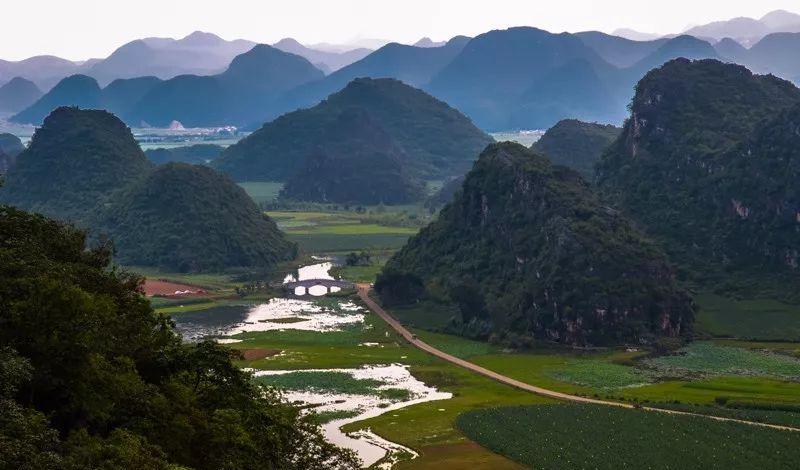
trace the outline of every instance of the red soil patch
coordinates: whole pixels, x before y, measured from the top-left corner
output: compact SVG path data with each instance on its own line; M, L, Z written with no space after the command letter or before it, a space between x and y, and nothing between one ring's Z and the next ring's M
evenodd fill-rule
M275 356L281 352L281 350L275 349L253 348L251 349L244 349L240 350L245 360L254 360L263 359L267 357Z
M163 280L146 279L143 286L144 291L146 296L179 297L203 296L207 294L207 291L199 287L186 284L182 284Z

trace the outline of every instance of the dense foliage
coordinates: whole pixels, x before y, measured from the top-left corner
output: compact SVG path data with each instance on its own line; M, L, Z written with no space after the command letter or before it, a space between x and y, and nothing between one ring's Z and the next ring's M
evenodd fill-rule
M141 279L109 267L110 251L105 247L86 251L84 233L46 218L4 206L0 208L0 416L0 469L74 470L101 469L280 469L357 468L352 456L325 442L315 424L300 415L299 410L281 402L273 393L252 383L250 376L233 365L234 353L214 343L182 344L171 328L169 318L155 313L139 289Z
M20 139L14 135L6 133L0 133L0 174L6 173L16 162L16 158L25 148Z
M598 166L598 182L606 194L653 234L662 240L673 258L694 272L710 279L732 279L741 272L747 275L741 292L751 292L760 279L782 276L796 285L800 258L800 193L797 188L800 181L800 138L796 132L800 121L800 91L790 83L771 76L753 75L743 67L712 61L675 60L650 73L639 83L623 133L609 149Z
M694 469L709 468L743 469L792 467L800 455L800 436L796 433L736 423L722 422L704 417L686 416L590 405L541 405L535 406L486 409L467 412L458 417L457 426L470 438L494 451L532 468L543 469L587 468L615 470L622 468Z
M227 178L206 167L172 164L155 168L142 152L130 131L118 118L106 111L65 108L55 110L36 132L30 145L19 157L19 162L6 176L6 187L0 188L0 199L12 205L92 228L94 238L112 237L118 261L131 265L158 266L172 270L187 271L218 270L234 267L268 267L277 262L294 256L295 247L285 239L274 223L262 213L242 189Z
M307 60L299 56L287 53L266 45L258 44L249 51L235 57L228 68L221 74L206 76L182 75L163 82L154 87L123 115L128 122L137 123L143 121L155 126L167 126L173 120L177 120L188 126L197 127L231 125L244 126L261 124L268 116L275 115L271 111L274 101L283 93L299 85L322 78L324 74Z
M425 206L433 210L441 207L450 202L463 185L465 177L463 175L451 179L445 182L440 189L426 199Z
M213 144L196 144L188 146L172 148L159 148L146 150L145 154L154 164L162 164L170 162L181 162L195 164L206 164L219 156L224 148L221 146Z
M359 108L370 115L408 156L405 166L413 175L432 178L463 173L469 168L475 155L491 141L490 137L478 129L457 110L421 91L393 79L356 79L339 92L332 95L317 106L283 115L227 149L216 163L217 167L237 180L282 181L296 174L316 148L328 144L325 140L330 126L335 124L342 112L350 108Z
M28 148L18 156L18 162L5 177L5 187L0 188L0 200L21 208L65 220L83 221L106 202L114 191L142 177L151 167L128 128L112 114L104 111L61 107L52 112L36 132Z
M543 135L540 140L533 144L532 149L548 157L553 163L569 167L577 171L588 181L594 180L595 172L595 165L602 155L605 149L619 136L621 129L616 126L582 122L574 119L560 121Z
M182 163L170 163L159 167L115 196L95 224L100 230L108 233L114 242L119 260L122 264L156 266L181 272L219 270L229 267L267 267L296 255L296 246L286 240L273 221L263 214L243 190L226 177L205 166L195 166Z
M327 127L318 147L307 157L303 168L288 179L281 193L281 197L296 200L332 203L376 205L381 204L402 204L417 200L424 192L424 187L417 179L410 176L405 168L410 159L379 124L365 110L353 108L344 111Z
M603 205L587 183L576 172L556 165L516 143L502 143L489 146L467 176L462 189L441 212L438 219L415 236L388 263L374 286L385 302L392 304L411 302L424 295L455 302L462 313L455 326L465 333L484 337L493 332L499 336L525 335L578 344L651 341L656 336L677 336L689 331L695 311L688 294L676 285L673 274L662 253L617 212Z

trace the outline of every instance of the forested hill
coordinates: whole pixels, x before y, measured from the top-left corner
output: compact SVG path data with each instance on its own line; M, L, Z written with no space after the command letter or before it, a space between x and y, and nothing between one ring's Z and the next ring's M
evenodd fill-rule
M439 218L411 239L387 264L374 285L385 304L409 303L425 297L458 303L461 317L455 318L451 328L467 335L511 341L528 336L574 344L608 344L649 342L661 336L678 336L690 331L695 311L689 295L675 283L672 269L661 251L632 226L626 218L603 204L588 184L575 171L556 165L519 144L506 142L492 145L483 152L453 201L440 212Z
M70 470L100 469L189 470L305 468L357 469L354 456L328 443L310 417L302 417L300 411L254 383L249 375L232 362L241 356L211 341L200 343L182 343L165 314L156 314L140 290L141 279L111 266L108 246L87 250L85 234L67 225L6 206L0 206L0 393L0 466L5 469Z
M14 135L6 133L0 133L0 175L6 173L16 162L16 158L25 148L20 139Z
M729 284L736 284L735 272L748 273L749 278L740 285L742 291L754 292L758 279L773 272L782 273L797 281L800 248L799 185L800 154L795 133L796 111L786 111L800 103L800 91L789 82L770 76L754 75L743 67L709 60L691 62L681 58L647 74L639 83L623 133L604 156L599 166L599 183L605 193L652 234L663 240L675 261L703 274L724 276Z
M36 132L29 147L20 154L17 161L5 178L5 186L0 188L0 200L14 206L70 221L90 230L94 239L110 235L115 245L117 261L129 265L156 266L175 271L202 271L244 267L269 268L277 262L295 257L296 247L286 240L273 221L263 214L241 188L226 177L207 167L173 164L156 167L147 159L127 127L109 112L64 107L54 111Z
M45 119L43 125L36 131L28 148L17 157L17 162L6 176L4 187L0 188L0 201L28 210L41 213L64 220L83 221L98 208L102 206L113 192L141 177L153 167L145 156L128 128L112 114L99 110L82 110L70 107L63 107L55 110Z
M352 108L343 112L327 129L320 146L307 158L304 167L288 180L281 193L281 197L298 200L330 203L380 205L404 204L418 200L424 193L424 185L416 178L410 175L406 168L409 158L374 119L364 109Z
M540 140L533 144L532 149L547 156L554 163L569 167L579 172L588 181L593 181L595 176L595 165L609 145L619 136L621 129L612 125L584 122L573 119L567 119L559 122L545 133Z
M217 168L239 181L282 181L296 174L312 151L323 144L327 129L345 109L358 108L369 114L373 119L409 157L405 163L412 174L426 179L466 173L476 155L493 139L473 125L471 121L453 108L423 92L393 79L355 79L339 92L332 95L315 107L286 114L265 125L238 143L228 148L215 163Z
M285 238L272 220L262 213L245 192L228 178L207 167L182 163L170 163L157 167L144 178L117 194L92 225L102 232L109 234L114 242L119 262L126 265L153 266L184 272L220 270L231 267L269 267L280 261L292 259L296 256L296 246Z

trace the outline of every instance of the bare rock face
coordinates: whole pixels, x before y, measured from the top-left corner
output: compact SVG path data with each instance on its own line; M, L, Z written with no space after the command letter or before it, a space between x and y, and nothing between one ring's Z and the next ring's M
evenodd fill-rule
M511 338L520 336L540 338L578 345L633 343L647 342L661 336L678 336L690 331L695 311L690 297L675 281L674 272L663 253L618 212L605 206L578 172L552 164L546 158L514 143L491 144L482 154L452 202L443 209L436 221L424 229L388 262L375 287L387 302L414 301L422 295L458 303L460 314L450 325L456 331L469 336ZM414 294L405 298L397 293Z

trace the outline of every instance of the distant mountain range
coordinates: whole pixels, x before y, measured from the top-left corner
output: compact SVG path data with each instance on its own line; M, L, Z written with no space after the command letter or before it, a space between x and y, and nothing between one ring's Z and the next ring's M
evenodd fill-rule
M16 77L0 87L0 112L7 113L14 113L26 108L38 100L42 95L41 90L32 82L20 77Z
M693 27L685 31L684 34L720 41L726 38L731 38L746 46L750 46L756 43L769 34L784 32L800 33L800 15L782 10L777 10L767 14L759 19L740 17Z
M270 115L269 108L272 102L283 93L302 84L323 78L324 74L302 57L284 52L266 45L257 45L247 52L237 56L223 73L211 76L183 75L164 81L156 77L146 77L116 80L103 89L94 78L83 75L68 76L30 107L11 117L13 122L39 124L54 108L61 106L77 106L85 108L103 108L115 113L132 125L166 127L175 119L187 126L241 125L255 122L262 122Z
M83 73L96 79L102 87L116 79L146 76L154 76L165 80L184 74L207 75L217 74L225 70L233 58L253 48L257 43L244 40L227 41L215 35L198 31L178 40L170 38L147 38L130 42L117 49L107 58L94 64Z
M307 59L318 68L327 74L338 70L369 55L374 50L366 48L360 48L338 52L314 49L303 45L294 39L290 38L286 38L272 45L276 48L286 52L298 55Z
M594 31L556 34L528 26L487 32L472 38L458 36L441 45L425 37L414 46L391 43L377 49L337 50L330 45L305 46L289 38L280 41L273 47L240 41L225 41L208 33L195 33L180 40L148 38L125 45L105 60L82 65L85 77L102 76L93 83L70 76L34 104L13 118L17 122L38 123L57 105L105 108L119 115L130 125L166 126L176 120L189 127L232 125L253 129L287 112L312 107L357 78L394 78L424 91L460 110L483 130L534 129L548 128L563 118L621 125L636 83L651 70L675 58L716 59L742 64L759 73L770 73L800 84L800 33L780 32L767 34L748 48L732 37L705 40L705 34L713 29L692 28L697 34L640 41ZM796 15L775 11L756 22L766 26L758 31L791 29ZM219 73L209 74L231 55L247 46L253 47L231 59L231 65ZM141 73L136 79L117 79L105 86L105 81L114 75L127 75ZM163 80L167 76L191 66L195 72ZM209 55L201 61L190 59L198 54ZM172 69L159 68L165 62Z
M0 86L16 77L21 77L33 82L41 89L47 91L65 77L77 74L82 74L95 78L102 87L117 79L151 76L166 80L181 75L214 75L223 72L235 57L252 49L258 43L241 39L227 41L211 33L196 31L181 39L151 37L135 40L122 45L106 58L75 62L53 56L38 56L19 61L0 61ZM370 53L374 49L352 46L344 46L338 51L319 50L304 46L293 39L287 38L275 44L274 47L306 58L321 69L329 73L358 60Z

